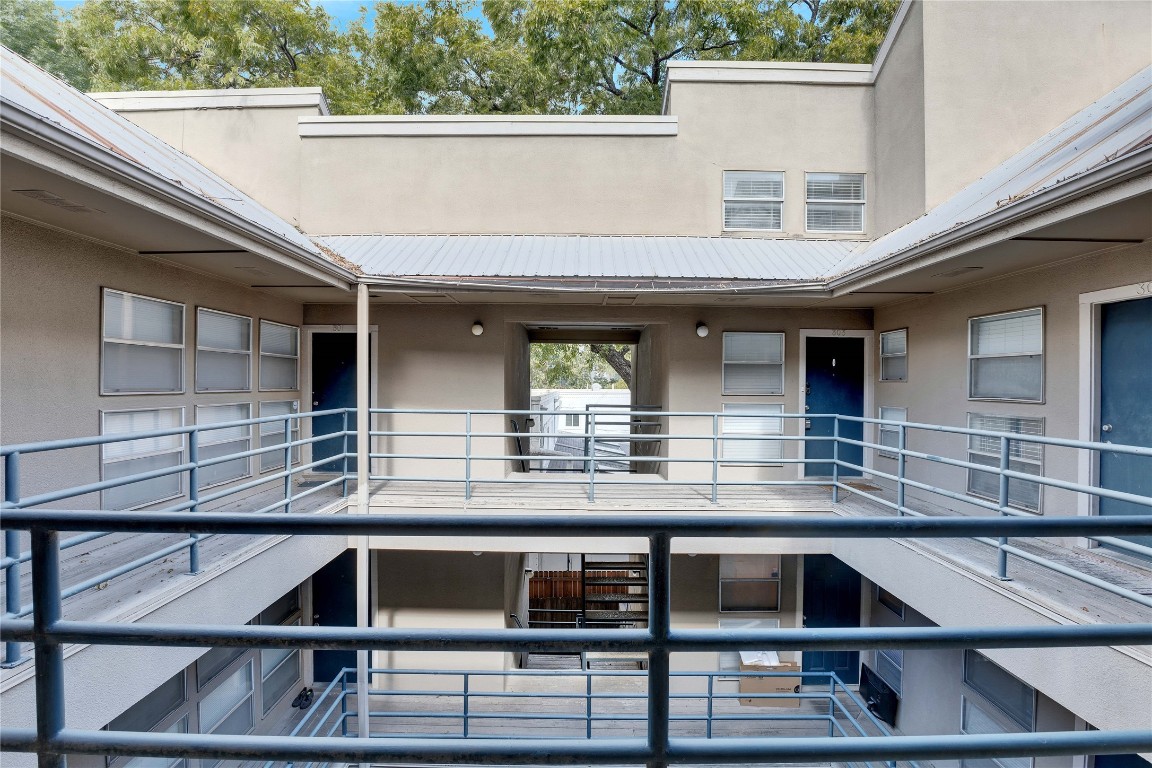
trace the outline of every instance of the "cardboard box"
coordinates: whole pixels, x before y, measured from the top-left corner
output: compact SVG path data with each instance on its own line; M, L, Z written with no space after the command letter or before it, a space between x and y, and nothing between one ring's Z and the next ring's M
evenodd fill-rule
M798 674L802 669L799 663L789 662L771 665L740 663L741 673L774 672L789 672L798 673L794 676L768 676L764 677L742 676L739 682L739 694L762 693L799 693L803 678ZM772 707L800 707L801 698L739 698L740 704L749 706Z

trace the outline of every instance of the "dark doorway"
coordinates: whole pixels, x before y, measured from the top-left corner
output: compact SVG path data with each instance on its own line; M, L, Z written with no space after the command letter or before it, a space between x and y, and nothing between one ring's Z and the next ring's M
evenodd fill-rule
M356 333L313 333L311 346L312 366L312 410L318 411L356 407ZM340 455L345 451L345 438L333 438L315 442L312 447L312 461ZM344 416L338 414L313 418L312 435L333 433L343 430ZM343 458L338 458L314 468L318 472L342 472L344 468ZM354 473L356 469L356 459L350 456L347 460L347 471ZM355 417L349 413L348 419L349 429L355 428ZM351 436L346 443L354 454L355 443Z
M354 550L347 550L312 575L312 596L313 624L320 626L356 627L356 597L357 593L356 554ZM344 667L355 669L357 664L356 652L349 650L318 650L313 653L313 678L316 683L327 683L336 678ZM354 671L347 679L352 682L356 679Z
M1096 438L1101 441L1134 446L1152 447L1152 410L1147 405L1152 386L1152 297L1101 305L1100 313L1100 431ZM1147 458L1128 454L1101 452L1099 468L1101 487L1143 496L1152 496L1152 475ZM1122 500L1100 498L1099 515L1151 515L1152 509ZM1146 546L1152 546L1152 536L1125 536L1129 541Z
M864 338L808 337L804 351L806 358L805 407L808 414L832 414L864 416ZM831 437L834 433L833 419L814 417L806 421L806 435L810 437ZM809 441L804 444L805 459L831 459L833 455L833 443L829 441ZM863 450L861 446L840 444L838 456L840 460L863 466ZM840 420L839 436L856 440L863 440L863 423ZM805 463L804 476L826 477L832 475L833 464L824 462ZM859 470L840 467L840 476L858 476L863 473Z
M831 555L804 555L803 610L805 628L839 628L860 626L861 581L859 573ZM804 651L802 669L811 672L834 672L844 683L853 684L859 682L859 651ZM804 681L810 685L815 679Z

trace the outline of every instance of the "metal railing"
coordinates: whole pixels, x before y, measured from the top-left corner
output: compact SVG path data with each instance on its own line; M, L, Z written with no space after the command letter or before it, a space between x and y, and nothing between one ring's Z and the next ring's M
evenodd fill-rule
M293 504L335 485L341 485L341 496L347 496L349 478L348 459L356 455L349 450L349 441L356 434L350 427L356 409L335 409L139 432L0 446L0 456L3 460L4 494L0 508L4 511L35 508L138 483L168 477L180 477L181 488L188 487L175 503L150 505L162 512L199 512L203 509L276 482L282 482L282 497L250 511L255 515L280 510L291 513ZM103 452L105 446L171 437L181 438L180 459L187 458L172 466L23 496L22 457L83 448L96 448ZM189 573L200 573L200 544L213 534L192 533L186 538L62 588L61 598L69 598L177 553L187 550ZM5 529L5 553L0 563L5 579L4 620L26 617L33 612L33 605L23 603L21 568L31 561L31 549L23 549L16 529ZM261 443L263 424L273 424L283 428L283 441L207 459L200 456L201 434L238 428L247 430L249 443ZM258 462L266 454L278 454L284 465L273 471L252 470L239 482L229 483L205 493L199 478L205 469L241 459ZM301 446L342 438L343 450L318 460L302 463L295 457ZM293 440L303 421L328 416L341 416L342 429ZM336 475L304 490L294 486L294 478L331 462L339 462L343 469ZM59 543L62 551L109 536L112 531L88 531ZM18 644L7 643L2 664L7 668L23 662Z
M611 689L613 682L633 680L647 681L647 671L508 670L504 671L390 669L369 669L371 676L386 676L392 681L409 678L449 681L436 688L422 685L411 689L369 689L370 716L381 725L370 729L371 738L398 738L421 735L431 738L491 738L499 726L527 727L547 724L572 726L556 738L627 738L596 732L599 724L645 723L648 715L627 704L647 701L647 693ZM692 726L706 739L732 737L735 729L722 726L738 724L742 730L756 726L812 724L831 737L894 735L834 672L745 672L706 671L669 673L674 685L702 688L701 692L671 692L670 701L681 704L680 712L669 714L670 723ZM316 699L315 706L296 726L288 736L327 737L356 735L355 685L347 679L357 670L345 667ZM771 680L776 678L803 679L804 691L763 693L738 691L743 681ZM497 680L503 689L514 681L543 681L552 685L548 691L494 689L483 682ZM731 706L739 701L771 706L774 700L797 708L796 713L742 709ZM514 711L524 700L545 701L562 711ZM405 708L406 701L432 701L436 710ZM413 734L412 722L427 722L429 732ZM567 683L575 691L556 691ZM391 729L389 722L404 721ZM513 733L509 739L527 738ZM271 760L264 767L273 768Z
M673 538L912 538L1148 535L1152 522L1147 516L1057 519L1002 517L972 518L824 517L586 515L552 518L511 515L348 515L319 517L300 513L238 514L175 512L169 513L15 509L6 511L3 526L31 531L33 618L4 621L0 636L6 642L33 642L35 650L36 727L0 729L3 749L36 753L43 768L62 766L66 754L286 761L508 764L512 765L569 764L610 765L645 763L655 768L670 764L920 760L1145 752L1152 751L1152 733L1145 729L972 735L706 738L672 736L672 652L762 650L792 651L958 648L1028 648L1135 645L1152 641L1152 624L1061 625L1057 626L800 629L678 629L671 625L671 555ZM64 620L61 616L60 533L94 529L130 532L327 536L473 536L511 538L530 536L644 537L648 540L651 621L647 629L584 630L355 628L351 627L149 624ZM67 644L188 647L278 647L340 650L538 652L570 653L589 650L646 654L649 662L645 737L595 740L435 738L358 739L117 732L68 729L65 717L66 673L63 648Z

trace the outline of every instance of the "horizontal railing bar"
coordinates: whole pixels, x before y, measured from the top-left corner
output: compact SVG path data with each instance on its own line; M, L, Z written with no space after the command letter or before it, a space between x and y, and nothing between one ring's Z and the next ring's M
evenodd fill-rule
M97 622L59 621L44 630L43 636L60 643L91 643L103 645L154 645L188 647L283 647L320 649L522 651L534 650L647 652L665 647L671 652L737 650L753 647L765 650L854 650L896 648L1018 648L1138 645L1152 641L1152 623L1108 625L1058 625L1043 627L912 627L799 628L756 630L685 629L671 630L667 643L660 644L644 629L589 629L567 630L535 629L410 629L367 627L305 627L155 624L110 624ZM31 641L41 638L29 620L12 620L0 627L0 640Z
M936 517L914 518L884 517L850 518L831 515L815 517L722 516L700 515L655 519L646 515L591 513L565 517L537 517L520 515L471 513L439 515L355 515L317 516L304 513L253 515L225 513L124 512L61 510L8 510L0 520L0 529L42 528L61 531L90 530L94 527L116 531L296 535L461 535L522 537L529 534L551 537L582 535L645 537L663 533L676 537L906 538L969 538L973 536L1029 537L1111 535L1146 535L1152 532L1152 517L1146 515L1054 518L1030 517Z
M655 747L638 738L592 740L427 738L349 739L330 737L236 736L65 730L41 742L32 729L2 729L0 735L7 749L58 754L128 755L148 757L180 756L207 759L318 760L325 762L375 762L510 765L604 765L645 763L657 758ZM1152 731L1117 731L1032 732L1011 734L851 737L832 739L817 737L731 738L671 738L659 758L673 764L796 762L862 760L944 759L1152 752Z
M1118 548L1152 559L1152 547L1140 545L1123 539L1119 539L1112 537L1089 536L1085 537L1099 543Z
M1025 560L1046 568L1084 583L1123 597L1148 607L1152 607L1152 596L1144 595L1082 572L1008 544L997 545L1006 552Z

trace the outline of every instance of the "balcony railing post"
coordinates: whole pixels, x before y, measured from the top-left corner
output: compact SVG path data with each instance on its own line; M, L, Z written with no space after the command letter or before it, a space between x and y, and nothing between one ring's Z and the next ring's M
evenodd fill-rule
M37 640L35 648L35 674L37 735L42 750L64 729L65 715L63 646L48 633L61 618L61 597L58 532L35 528L31 532L33 611L33 627ZM63 768L65 761L64 755L47 751L40 751L39 756L39 768Z
M1009 502L1009 479L1005 472L1009 469L1010 449L1010 439L1006 436L1000 437L999 487L998 502L1001 516L1006 516ZM998 538L998 579L1005 581L1010 580L1007 575L1008 559L1008 554L1005 548L1008 542L1008 538L1003 536Z
M589 476L588 499L591 503L595 501L595 481L596 459L596 414L592 411L588 411L588 421L590 438L588 442L588 455L587 453Z
M4 553L10 564L5 567L5 615L11 619L21 608L21 585L20 564L14 561L20 556L20 547L19 532L15 529L9 529L4 532ZM14 452L5 457L4 479L5 485L4 507L9 508L18 507L20 502L19 473L19 453ZM19 643L6 642L3 665L7 667L17 665L21 660Z
M839 416L833 416L833 439L832 484L832 502L837 503L839 499Z
M469 736L469 722L470 700L470 676L466 671L463 675L463 717L462 734L465 739Z
M344 409L342 416L343 421L342 432L343 439L342 464L342 497L347 499L348 493L348 482L349 474L348 469L349 447L349 409ZM313 418L313 425L315 425L315 418Z
M189 490L190 512L195 513L199 512L199 488L200 484L199 477L199 431L195 429L188 432L189 461L190 467L188 474ZM201 534L192 534L192 542L189 547L189 572L195 574L201 572L200 564L199 541Z
M713 730L714 704L714 691L715 675L710 673L707 677L707 708L706 731L706 738L711 739Z
M586 690L585 694L586 702L585 708L586 714L586 738L590 740L593 734L593 722L592 718L593 712L593 689L592 674L590 670L586 670Z
M711 499L712 503L717 503L718 497L718 436L719 418L718 414L712 414L712 482Z
M470 411L465 414L465 499L470 501L472 489L472 414Z
M648 768L664 768L667 764L670 729L670 665L667 644L670 633L670 543L671 537L666 533L658 533L650 536L649 578L650 636L654 646L649 654L648 675L648 747L653 757L647 764Z
M898 464L897 511L899 516L903 516L905 512L905 498L906 488L905 484L906 458L905 453L907 436L905 424L898 425L898 453L897 460Z
M291 427L292 421L292 416L287 416L284 422L285 433L284 462L284 467L287 474L284 479L284 498L285 502L284 509L285 513L291 513L292 491L292 450L291 441L292 431Z
M346 668L341 670L340 674L341 696L340 694L341 710L341 733L342 737L347 737L348 733L347 722L348 722L347 699L347 674L348 670Z

